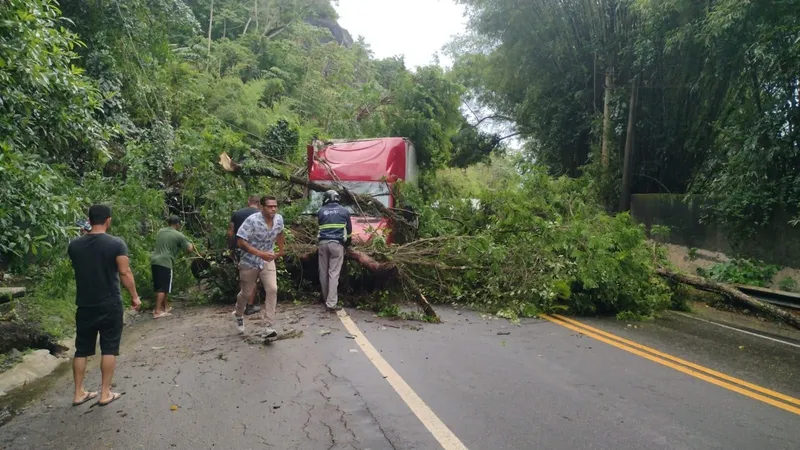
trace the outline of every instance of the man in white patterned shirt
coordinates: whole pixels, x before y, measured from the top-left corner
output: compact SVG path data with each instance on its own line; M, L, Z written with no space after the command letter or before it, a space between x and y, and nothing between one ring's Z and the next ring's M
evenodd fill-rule
M265 301L261 316L266 320L265 337L275 337L278 333L274 330L277 299L277 277L275 261L284 255L285 251L284 223L281 215L277 214L278 206L277 200L271 196L265 196L260 199L260 207L261 211L250 216L244 221L237 233L237 244L244 252L238 265L240 277L240 291L237 297L237 303L234 315L236 326L240 333L244 333L244 323L243 316L248 299L252 297L259 277L265 290ZM278 253L274 252L277 243Z

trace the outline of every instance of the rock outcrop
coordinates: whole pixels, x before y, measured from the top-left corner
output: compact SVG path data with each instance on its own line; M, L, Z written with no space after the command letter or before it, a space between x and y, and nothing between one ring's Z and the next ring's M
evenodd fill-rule
M335 19L328 17L315 17L306 19L305 22L315 27L328 29L331 33L335 41L344 46L349 47L353 45L354 41L349 31L341 27Z

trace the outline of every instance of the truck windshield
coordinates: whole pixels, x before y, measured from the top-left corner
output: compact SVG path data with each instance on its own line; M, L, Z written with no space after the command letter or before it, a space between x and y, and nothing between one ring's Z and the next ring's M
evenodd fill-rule
M386 207L390 207L390 189L386 182L370 181L343 181L338 183L353 193L371 196ZM322 205L323 197L323 193L312 191L309 204L305 211L306 214L316 214L319 209ZM354 216L362 213L351 205L344 205ZM332 182L322 181L315 181L319 184L334 188Z

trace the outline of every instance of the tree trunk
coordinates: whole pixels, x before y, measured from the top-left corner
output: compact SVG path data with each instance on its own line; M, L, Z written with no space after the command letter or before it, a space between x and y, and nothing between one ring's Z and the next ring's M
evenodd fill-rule
M388 262L379 262L367 254L358 250L348 249L346 255L346 256L359 263L363 267L373 273L378 273L385 274L396 270L397 268L395 264Z
M254 0L254 7L255 23L255 27L256 33L258 32L259 28L258 6L258 0Z
M612 128L610 107L613 88L613 68L609 68L605 74L604 102L603 115L603 131L601 151L601 160L603 168L608 168L609 160L609 144Z
M692 286L698 289L723 295L728 298L741 304L759 311L765 312L791 326L800 330L800 318L787 311L764 302L755 299L728 285L714 282L699 277L670 271L666 269L661 268L656 271L660 276L685 284Z
M242 36L246 35L248 28L252 20L252 17L249 17L247 21L243 31Z
M210 11L208 31L208 35L207 52L210 57L211 48L212 36L213 23L214 9L214 0L211 0Z
M638 76L635 76L633 81L629 106L629 113L624 154L622 187L618 211L622 212L630 210L633 163L633 158L635 147L635 127L638 92Z
M416 303L422 308L426 316L433 318L436 322L440 322L441 320L416 283L412 279L401 272L399 272L401 280L411 291L415 298Z

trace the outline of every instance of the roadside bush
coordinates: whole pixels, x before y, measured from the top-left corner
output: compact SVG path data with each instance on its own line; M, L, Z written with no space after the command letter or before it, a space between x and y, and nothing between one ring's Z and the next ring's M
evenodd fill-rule
M775 275L780 270L779 266L767 264L760 261L755 261L747 259L734 259L730 261L716 264L707 270L698 269L700 275L704 276L714 281L725 283L743 284L755 286L766 287Z
M794 279L790 277L783 277L778 283L778 289L789 292L798 292L799 287L798 282Z

